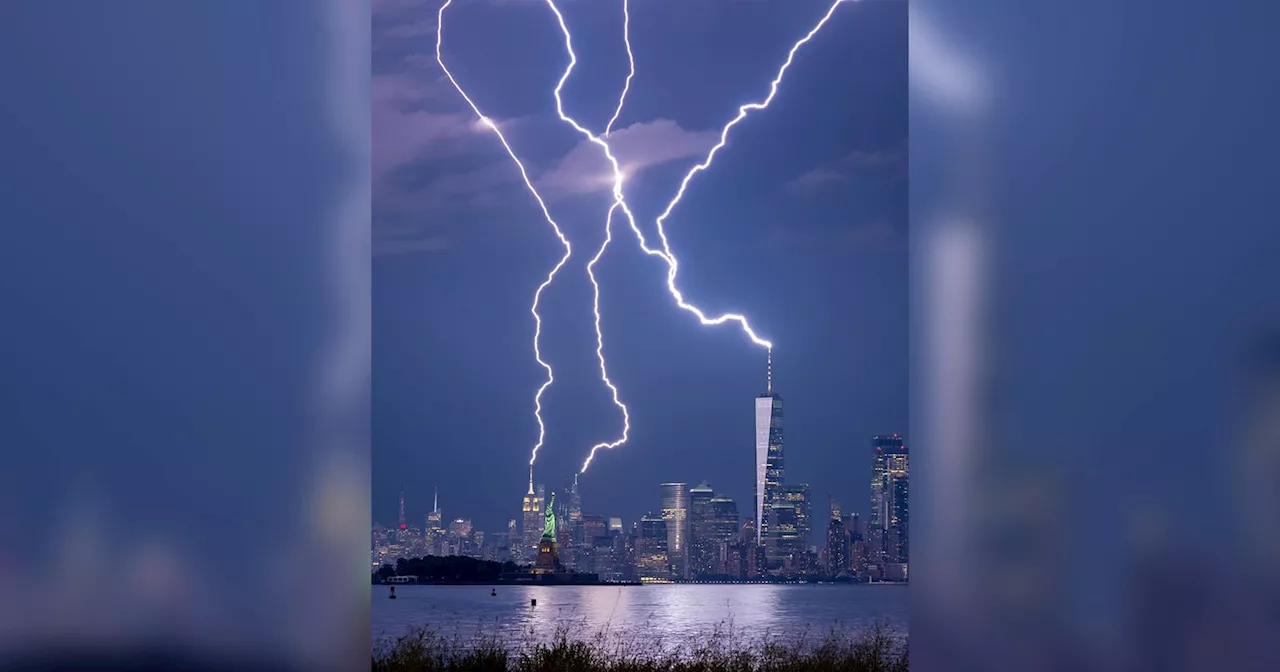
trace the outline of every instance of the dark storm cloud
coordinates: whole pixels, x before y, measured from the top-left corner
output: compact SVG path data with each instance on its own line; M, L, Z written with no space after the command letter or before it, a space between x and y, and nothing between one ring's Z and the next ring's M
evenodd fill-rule
M374 4L374 72L371 85L373 148L374 212L432 217L471 209L499 207L505 202L525 203L517 192L524 188L520 174L492 133L480 123L440 68L433 52L437 6L415 0L386 0ZM618 127L610 136L622 168L629 178L656 166L703 155L718 139L715 130L689 131L673 120L661 118ZM550 201L609 192L613 183L611 168L597 146L582 138L564 154L540 162L526 156L522 159L541 194ZM497 119L504 134L518 147L546 133L546 122L559 122L553 118ZM403 249L408 241L379 242L378 249ZM375 222L375 241L382 241L386 220ZM436 170L445 159L459 159L454 170ZM438 243L423 242L422 247L436 250ZM432 240L448 235L437 231ZM410 52L397 51L408 44Z

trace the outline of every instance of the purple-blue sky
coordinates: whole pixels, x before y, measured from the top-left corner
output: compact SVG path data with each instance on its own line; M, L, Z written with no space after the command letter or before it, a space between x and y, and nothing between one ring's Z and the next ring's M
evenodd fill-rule
M363 180L368 84L365 6L346 1L176 3L166 0L67 4L34 0L0 2L0 168L5 251L0 280L4 457L0 485L0 625L12 652L34 635L67 644L171 641L258 643L272 661L284 651L308 652L304 670L354 649L353 665L368 661L368 645L347 636L368 610L366 543L370 501L386 520L402 478L416 518L438 480L447 512L472 514L486 528L511 515L534 431L528 400L541 375L529 356L527 299L557 250L529 200L513 189L488 208L377 214L375 499L367 497L363 432L359 356L348 379L353 409L327 407L322 443L311 420L335 327L363 328L366 210L351 193ZM911 3L911 309L932 309L939 227L968 226L985 241L975 265L988 315L950 331L912 322L913 377L958 362L929 359L930 346L969 339L987 360L986 382L959 413L912 403L913 662L939 669L1121 669L1134 660L1162 669L1273 669L1277 521L1274 425L1275 398L1240 388L1266 369L1245 356L1280 314L1274 193L1280 101L1270 68L1271 4L1231 3L926 2ZM881 408L902 367L893 278L906 258L892 247L829 244L862 233L889 200L868 174L804 202L778 186L853 151L880 152L905 136L900 33L906 18L863 0L802 54L775 107L743 124L717 168L697 182L670 225L691 294L710 306L743 308L778 345L778 383L788 395L793 474L861 501L866 433L884 430ZM634 444L599 461L583 484L588 509L621 514L653 505L657 480L706 476L738 498L748 495L749 397L760 388L758 353L729 331L701 331L661 293L659 265L621 249L604 266L614 371L638 420ZM644 2L635 26L640 69L630 122L672 119L689 131L710 129L761 88L799 26L756 15L800 2ZM577 140L548 121L548 85L563 65L552 22L530 7L511 29L476 21L450 53L472 88L489 82L483 49L513 35L541 41L483 96L505 118L531 119L513 138L548 167ZM553 431L542 474L570 473L589 443L617 429L591 368L586 285L578 265L556 300L554 360L565 384L549 397ZM497 163L496 146L481 139L442 162L448 143L413 147L401 176L424 182ZM429 52L430 34L392 44L381 38L374 61L383 92L392 71L432 83L429 68L412 75L403 59ZM622 78L615 18L602 18L587 64L612 93ZM951 469L967 437L924 435L953 422L977 433L968 471ZM570 83L571 106L600 121L607 106ZM951 498L973 501L974 525L949 526ZM377 28L433 17L429 3L391 21L380 2ZM1008 571L947 576L966 567L1011 569L1028 591L1008 592ZM599 211L581 213L576 235L599 237ZM419 247L437 251L386 255L397 232ZM578 0L569 14L609 10L613 0ZM458 113L462 104L442 94L426 110ZM716 12L745 17L717 32L707 32ZM335 228L342 228L341 275L333 270ZM341 6L340 31L324 25ZM678 11L700 13L687 29Z
M843 5L815 38L801 49L771 106L737 125L711 169L697 176L666 224L687 299L711 312L743 312L761 335L775 341L775 387L787 401L787 480L812 484L817 512L825 511L828 492L852 511L866 508L870 435L906 430L906 265L907 17L905 2L869 2ZM438 484L445 516L471 516L479 529L498 530L517 513L536 432L531 399L544 374L532 358L531 293L563 252L495 136L479 124L435 63L435 1L387 0L374 3L372 104L374 248L373 515L394 523L398 488L403 481L411 519L420 521ZM622 422L597 374L585 263L603 239L610 175L601 153L556 118L552 91L568 60L560 30L545 2L455 2L445 14L444 57L452 72L484 112L498 121L574 246L575 255L543 298L543 356L556 370L556 384L543 396L547 439L536 466L539 481L558 486L571 477L593 443L614 438ZM764 353L731 325L703 328L666 293L663 262L641 254L631 233L615 221L615 242L598 267L606 358L632 418L631 442L598 457L581 482L586 512L633 518L656 506L659 482L708 480L750 512L753 453L752 398L764 389ZM611 141L629 176L627 198L647 236L656 237L653 221L741 104L761 99L790 47L827 11L827 1L687 3L662 0L632 3L630 27L637 72ZM613 112L627 71L620 2L562 2L580 62L563 93L567 111L589 127L601 130Z

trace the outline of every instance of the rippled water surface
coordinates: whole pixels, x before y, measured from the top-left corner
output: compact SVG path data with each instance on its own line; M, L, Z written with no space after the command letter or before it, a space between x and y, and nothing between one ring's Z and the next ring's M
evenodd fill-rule
M497 596L490 596L491 586L396 586L397 600L387 599L388 586L372 587L372 633L375 639L401 635L413 626L427 626L450 636L469 637L479 632L498 637L510 645L547 640L566 630L571 638L592 638L603 632L633 640L681 645L716 632L737 634L762 633L769 638L791 641L803 633L819 639L833 628L846 632L886 625L898 634L907 634L908 612L907 585L655 585L618 587L600 586L497 586Z

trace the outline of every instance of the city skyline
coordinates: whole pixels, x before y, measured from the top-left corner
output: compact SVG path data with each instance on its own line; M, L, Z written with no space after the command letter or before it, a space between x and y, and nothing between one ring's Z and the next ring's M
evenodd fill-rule
M822 546L825 518L813 509L813 490L807 482L786 482L783 452L784 433L781 395L772 390L772 361L767 370L767 392L755 398L756 444L753 449L757 479L750 502L755 511L740 520L751 523L755 545L766 550L767 562L774 566L778 557L812 546L818 534L818 546ZM878 561L907 562L908 451L901 433L872 435L870 497L865 518L869 543L874 547ZM690 545L690 512L719 499L736 507L736 500L722 491L717 492L706 478L692 489L687 482L668 481L661 483L657 516L675 524L668 529L667 550L674 564L684 568L698 553ZM508 535L519 522L521 552L536 552L538 532L548 492L565 494L556 508L561 519L575 525L588 516L605 521L603 512L583 509L577 474L568 486L548 489L546 483L536 483L534 467L530 466L519 517L507 520ZM439 502L439 486L435 487L425 530L442 528L442 514ZM398 529L406 530L406 496L402 485L398 501ZM831 515L840 520L838 501L827 492ZM651 507L633 521L655 513ZM457 519L470 527L471 518ZM860 517L861 512L851 512L851 517ZM611 515L608 520L626 520Z
M919 4L853 1L797 61L773 107L746 120L667 223L689 298L710 310L742 312L774 343L775 387L786 397L788 478L809 483L814 540L868 528L874 467L866 437L902 432L915 468L908 548L918 568L911 604L913 656L980 670L1019 660L1029 669L1165 668L1215 658L1223 669L1277 654L1270 633L1280 531L1277 369L1253 348L1277 350L1279 225L1263 210L1273 175L1274 87L1267 85L1265 3L1165 7L1138 18L1131 3L1095 3L1085 15L1054 3ZM536 433L529 396L545 374L531 359L529 296L560 250L492 137L442 84L432 51L438 0L304 3L7 2L6 198L6 460L0 562L14 652L49 641L58 650L174 643L281 667L366 665L369 651L349 637L369 595L342 589L346 548L368 518L394 529L403 490L406 527L418 527L520 537L529 448ZM752 537L752 397L764 391L764 355L728 330L703 329L671 307L661 263L619 243L599 266L610 370L634 416L629 444L601 454L580 486L585 524L620 532L658 502L661 482L687 482L693 520L703 478L737 508L740 532ZM576 255L546 298L547 360L557 367L537 481L561 489L591 444L617 435L618 417L598 379L585 262L599 242L609 199L575 176L600 174L556 115L550 91L567 62L554 20L538 1L454 0L445 54L551 196ZM751 99L822 2L631 0L637 76L613 139L635 156L630 199L645 230L707 136ZM564 89L565 110L594 130L604 127L625 63L617 0L562 1L582 63ZM800 610L764 603L770 621L816 629L801 611L845 589L725 589L729 596L797 593ZM574 609L634 629L595 600L572 607L540 600L538 614ZM413 603L376 598L374 636ZM297 598L280 599L285 576L307 581Z
M576 480L571 486L556 488L537 482L531 472L522 501L502 525L485 523L476 527L496 531L506 528L509 523L516 523L520 530L540 530L544 508L550 492L561 492L572 499L559 502L560 515L567 520L577 521L590 516L606 521L612 519L634 522L647 514L668 515L665 490L668 486L684 488L676 501L683 501L687 510L692 510L697 490L703 488L712 493L711 499L726 499L739 509L740 521L754 523L757 519L754 510L742 509L740 504L754 507L757 497L750 497L744 502L728 494L724 489L714 488L711 479L700 479L697 486L689 487L690 481L664 481L659 485L664 492L639 514L616 516L618 506L591 500L586 508L582 508L580 492L576 490ZM826 521L821 510L813 508L815 491L807 482L783 484L779 497L803 491L808 505L808 535L804 540L809 545L821 545ZM441 509L439 487L433 485L431 505L423 515L427 523L423 528L444 527L458 518ZM397 517L397 524L389 527L415 528L414 508L404 503L413 499L400 490L397 501L401 512ZM844 510L860 517L871 526L879 521L877 508L873 506L858 510L846 505ZM875 456L871 460L873 476L870 496L871 502L884 502L886 493L876 489L879 482ZM873 447L886 439L895 441L905 456L906 448L901 433L870 436ZM536 549L537 534L522 534L526 548ZM905 476L906 467L904 462L897 472ZM822 493L830 501L838 500L830 493ZM383 525L375 515L370 524ZM462 516L470 525L475 521L471 516ZM674 532L671 543L681 537ZM899 506L906 507L904 495ZM849 501L861 501L866 497L859 497Z
M767 372L767 392L756 397L754 418L756 439L752 448L755 465L756 479L747 498L732 496L734 488L719 486L715 492L752 507L742 514L757 522L762 514L768 516L769 507L766 502L771 501L759 487L767 479L771 491L776 490L772 497L782 500L787 485L804 486L811 506L814 491L808 482L789 484L785 482L783 408L782 396L772 389L772 364L770 360ZM562 507L568 507L571 501L576 508L572 517L578 520L584 513L612 516L621 505L613 506L608 512L590 508L582 510L577 474L573 476L571 486L551 488L544 482L536 482L534 466L527 469L526 489L517 519L534 522L533 527L539 526L548 490L570 492L573 500L561 502ZM717 482L710 478L701 477L682 481L667 479L664 484L684 486L683 501L689 500L689 482L705 486ZM620 517L633 521L648 513L661 513L665 507L660 504L656 507L641 505ZM850 496L860 486L846 483L846 487L824 490L824 497L840 492L842 501L857 501ZM439 485L431 485L432 503L425 515L439 515ZM870 438L875 443L888 436L902 445L901 433L875 434ZM405 519L405 494L403 488L399 491L400 523ZM869 508L860 512L868 522L876 519L876 510ZM529 548L536 549L537 540L535 535L524 540ZM870 470L872 482L878 476L876 463L873 459ZM485 520L484 529L499 529L498 523ZM814 526L810 520L809 531L811 535L821 532L821 527ZM824 523L821 513L810 511L818 523ZM767 545L767 539L763 535L758 539L762 545ZM773 459L772 473L768 467L771 455ZM371 523L378 524L378 516L374 515ZM765 439L761 445L762 421ZM508 520L500 514L493 520ZM871 497L875 501L878 495L873 490ZM857 450L856 442L850 449ZM374 511L378 508L375 500ZM806 540L813 543L812 537Z
M681 287L707 311L749 313L752 325L773 342L773 385L789 403L788 466L814 489L853 502L871 473L860 456L865 437L907 427L906 69L905 8L848 2L800 52L772 104L737 125L713 168L697 176L664 227L681 261ZM386 236L428 235L440 248L374 255L372 518L391 521L386 493L404 481L411 519L419 520L438 484L443 508L466 511L483 529L501 529L511 516L509 498L527 491L529 450L538 434L530 398L547 373L531 360L529 296L563 252L493 133L469 126L473 114L435 66L434 40L379 39L374 55L375 114L417 129L415 114L427 113L458 133L423 140L442 160L385 164L395 147L375 144L375 160L391 177L375 182L375 248L385 249ZM614 219L614 240L597 269L609 372L629 408L631 432L624 447L599 452L579 484L584 501L616 500L607 513L633 521L652 507L648 483L709 481L747 513L756 474L741 452L753 445L751 399L768 389L766 354L733 326L705 327L675 307L664 285L665 264L640 252L624 223ZM657 212L740 104L761 99L790 48L831 5L825 0L753 4L726 15L718 29L693 7L631 8L631 30L638 68L613 141L623 162L643 161L627 192L639 226L652 241ZM445 59L483 111L495 118L536 179L596 174L599 153L557 118L552 90L568 59L554 17L542 3L453 3ZM618 436L619 416L600 380L586 263L603 240L609 193L593 190L547 193L549 207L574 246L574 256L542 298L543 358L555 368L556 382L542 398L546 437L535 466L536 480L557 489L577 472L590 445ZM562 96L568 113L595 130L612 114L627 65L621 48L620 2L564 5L580 61ZM855 99L832 86L831 65L870 63L839 69L841 83L868 93ZM709 31L699 38L672 29L681 17ZM424 200L450 184L460 191L441 201ZM425 18L412 13L379 19L408 22ZM456 38L470 30L489 36L474 42ZM487 79L476 67L504 75Z
M909 468L907 447L901 434L871 436L867 452L874 476L868 484L869 515L849 511L828 495L826 510L816 510L811 487L804 483L777 483L768 508L771 533L763 545L756 536L755 514L741 515L736 502L704 481L691 488L688 483L666 482L657 485L657 505L627 526L622 518L584 512L576 478L559 490L529 481L521 506L523 523L511 518L505 532L487 532L475 528L469 518L459 517L442 526L438 500L424 528L373 524L373 567L378 568L409 558L456 555L503 563L513 562L537 572L564 571L587 580L658 582L688 580L709 581L799 578L851 581L908 581Z

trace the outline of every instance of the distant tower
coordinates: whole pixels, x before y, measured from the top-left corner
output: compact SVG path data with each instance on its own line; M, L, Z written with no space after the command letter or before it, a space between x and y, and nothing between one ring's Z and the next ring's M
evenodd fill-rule
M442 515L438 503L438 486L435 489L432 512L427 515L427 527L429 531L437 531L442 529Z
M716 554L719 549L713 534L713 524L712 501L716 494L706 481L689 490L689 507L686 544L687 548L688 578L694 578L700 575L711 574L715 569ZM735 529L737 521L733 522Z
M530 470L528 490L523 500L522 509L523 532L522 537L522 554L526 562L534 561L538 552L539 542L543 529L544 490L541 485L535 490L533 479L533 469L531 464Z
M807 552L811 527L811 507L809 486L804 484L778 486L779 494L772 506L772 515L768 520L770 526L768 539L766 543L766 553L771 565L785 562L789 557L794 561L802 560Z
M405 510L405 500L403 484L400 491L399 510L398 529L403 530L407 529Z
M868 529L871 560L874 564L885 563L905 563L909 562L908 535L909 526L908 491L909 475L908 452L901 435L873 436L873 475L871 485L871 512Z
M688 548L690 490L686 483L663 483L660 487L661 516L666 522L668 561L676 578L686 578L685 573L687 568Z
M755 403L755 426L756 430L755 453L755 521L756 545L776 546L770 527L770 516L772 507L779 499L784 478L783 441L783 402L781 396L772 392L771 348L767 356L767 392L757 397Z
M739 519L737 505L733 499L723 495L717 495L708 503L711 517L707 542L707 550L710 554L711 568L712 573L725 573L721 566L722 554L737 543L739 535ZM736 575L740 574L741 567L736 563L730 573Z
M668 552L668 541L670 537L667 527L668 521L661 515L646 513L637 524L634 552L636 572L640 580L670 580L670 568Z
M841 513L840 506L829 495L829 502L830 514L828 518L826 546L827 554L826 575L832 577L837 576L847 571L849 564L848 558L849 542L849 536Z
M569 499L567 509L567 518L571 526L571 530L582 519L581 500L578 483L578 475L575 473L571 489L569 492Z
M772 383L771 360L771 347L767 351L767 387L766 394L772 394L771 383Z

